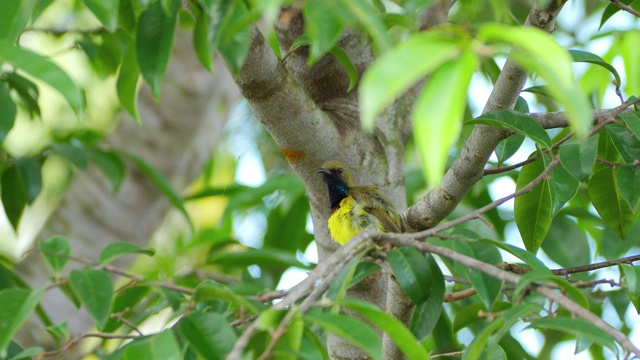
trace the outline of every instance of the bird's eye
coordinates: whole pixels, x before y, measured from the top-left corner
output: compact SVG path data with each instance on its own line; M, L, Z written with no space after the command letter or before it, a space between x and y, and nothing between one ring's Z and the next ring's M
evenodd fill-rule
M337 171L339 174L343 173L343 168L338 168Z

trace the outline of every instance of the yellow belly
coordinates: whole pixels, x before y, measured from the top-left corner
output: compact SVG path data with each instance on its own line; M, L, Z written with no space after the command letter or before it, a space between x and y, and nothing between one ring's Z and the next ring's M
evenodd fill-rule
M382 225L373 215L368 213L350 197L347 197L341 201L340 205L328 219L328 226L332 239L341 245L345 244L353 237L370 225L375 224L382 232L384 229Z

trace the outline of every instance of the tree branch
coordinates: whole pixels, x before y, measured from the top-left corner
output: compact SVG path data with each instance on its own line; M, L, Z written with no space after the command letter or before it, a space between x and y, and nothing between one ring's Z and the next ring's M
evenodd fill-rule
M412 247L422 252L426 252L446 257L465 266L482 272L497 279L515 284L520 280L520 276L515 274L504 271L495 266L467 256L446 248L404 237L400 234L386 233L379 234L378 242L382 244L388 244L394 246L407 246ZM577 304L567 297L544 285L532 285L533 289L551 300L556 302L564 307L573 314L579 316L592 323L613 337L625 350L640 357L640 349L633 345L626 336L622 334L605 322L599 317ZM421 239L425 236L420 236L415 239Z
M569 125L566 116L564 112L550 112L546 113L529 113L528 115L536 120L544 129L561 128L568 127ZM597 109L593 111L593 123L596 124L608 119L612 119L621 114L627 112L632 112L631 106L639 101L640 99L633 99L623 102L620 106L609 109Z
M640 255L634 255L632 256L626 257L609 261L602 262L569 268L563 269L559 269L551 270L553 274L560 275L566 275L578 273L591 271L614 266L621 264L632 264L633 262L640 261ZM522 274L532 271L527 267L522 266L515 264L507 264L503 266L504 270L518 274Z
M491 154L500 141L508 136L509 132L488 126L478 125L474 129L461 152L445 175L440 186L432 191L402 214L404 222L410 230L423 230L434 226L450 214L475 183L482 177L485 165ZM495 85L482 113L500 109L512 109L522 89L527 78L527 72L518 67L513 60L508 59ZM566 0L552 1L543 9L537 9L535 3L524 25L534 26L547 31L552 31L555 26L555 20Z
M446 230L473 219L478 219L481 215L514 198L529 192L546 178L554 168L560 164L560 160L558 158L554 158L547 168L531 182L519 190L502 198L498 199L493 202L466 215L440 225L433 228L414 233L394 234L400 238L405 239L421 239L433 236L439 232Z

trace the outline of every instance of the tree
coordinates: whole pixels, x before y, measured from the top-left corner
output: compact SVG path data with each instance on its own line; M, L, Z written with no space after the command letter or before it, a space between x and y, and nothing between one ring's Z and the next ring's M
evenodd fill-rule
M633 265L637 245L640 129L637 65L639 32L631 25L638 15L636 3L579 3L583 8L564 9L566 1L509 4L438 1L204 1L75 1L73 7L62 1L22 0L2 5L0 24L0 59L5 62L0 89L2 138L6 137L0 193L9 225L19 231L48 177L45 165L61 157L68 160L67 168L99 167L117 190L123 177L137 171L147 177L187 221L174 229L173 248L156 253L144 244L127 242L93 243L95 257L71 255L75 237L89 238L86 232L58 233L37 245L38 252L54 276L26 284L9 263L0 267L0 319L0 357L61 356L87 337L101 339L92 352L117 359L143 353L153 358L363 358L548 358L567 340L574 341L576 352L587 351L594 358L640 354L631 340L633 325L624 314L640 306L639 268ZM29 50L26 34L41 32L69 38L96 74L110 80L121 107L140 123L137 98L138 84L142 78L156 101L166 105L169 82L163 80L178 27L192 33L194 53L203 67L213 71L213 52L219 53L249 107L266 132L251 139L261 143L263 161L272 172L260 187L214 182L228 169L228 155L216 151L199 181L181 195L189 174L178 180L153 168L141 155L125 151L128 140L107 148L105 136L75 125L25 153L14 150L20 118L51 116L37 99L45 84L53 88L69 106L65 116L84 118L95 88L74 78L40 50ZM329 158L347 163L357 184L376 184L402 214L405 234L384 234L368 229L340 248L330 239L326 225L330 210L317 170ZM51 321L50 309L40 307L46 289L59 288L73 303L84 306L96 330L69 328L67 321ZM50 350L11 340L31 314L35 314L51 334ZM197 211L186 206L211 197L223 209L215 224L190 220ZM239 241L242 220L257 215L267 227L248 245ZM538 354L532 353L513 330L525 324L545 337ZM311 270L307 278L289 289L275 289L289 266ZM297 258L315 238L320 262L310 266ZM129 271L111 262L127 254L141 254ZM76 20L68 24L53 24L43 16L54 11ZM163 324L154 330L141 327L155 312ZM503 197L494 195L505 182L515 184L515 191ZM179 145L202 133L187 131L173 143ZM478 106L483 82L491 89L484 104ZM276 145L293 174L268 149ZM629 21L624 27L607 30L614 19ZM305 230L310 212L315 235ZM601 29L578 32L596 21ZM593 47L600 38L608 42L598 51Z

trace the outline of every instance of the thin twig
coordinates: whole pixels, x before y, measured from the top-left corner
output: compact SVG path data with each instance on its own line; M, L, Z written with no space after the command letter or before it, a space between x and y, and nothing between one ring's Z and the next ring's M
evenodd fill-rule
M614 169L623 165L624 165L623 163L619 162L615 162L609 161L605 159L598 157L596 159L597 163L598 162L608 166Z
M332 271L352 252L362 246L363 248L372 243L372 239L379 233L372 228L368 228L357 235L315 267L304 280L289 290L288 295L281 301L271 307L270 309L284 309L294 304L305 296L310 296L309 290L315 287L316 282L323 279L328 274ZM259 322L257 318L244 331L234 345L233 349L227 356L226 360L241 360L244 349L248 346L250 340L253 335L259 328Z
M128 307L125 311L117 313L111 314L111 317L116 319L118 321L130 328L136 332L141 336L143 336L144 335L138 327L127 319L125 317L124 319L124 314L130 310Z
M514 284L518 283L521 277L513 273L506 272L495 266L456 252L452 250L426 242L419 241L401 236L403 234L386 233L382 233L378 236L382 244L389 244L395 246L407 246L412 247L422 252L435 254L441 256L446 257L469 268L478 270L494 278ZM584 319L592 323L610 335L626 350L640 357L640 350L623 334L605 322L599 317L553 289L544 285L533 284L531 288L551 300L556 302L561 305L571 313Z
M352 259L366 248L361 247L348 254L321 282L309 295L301 304L297 309L291 309L283 318L272 336L268 345L258 360L267 360L270 356L280 338L285 334L287 330L286 328L293 319L296 313L305 314L322 295L327 291L333 280L337 277L340 272L349 262Z
M640 255L634 255L623 258L580 266L563 269L557 269L551 270L552 273L561 276L578 273L591 271L614 266L621 264L631 264L636 261L640 261ZM499 265L503 270L518 274L523 274L531 271L530 268L514 264L506 263Z
M518 163L508 166L491 169L485 169L484 172L484 176L498 174L510 171L521 167L530 163L534 161L539 157L536 155Z
M430 356L430 359L434 359L444 357L462 357L463 354L462 351L457 351L455 352L443 353Z
M443 302L452 302L462 300L470 297L476 294L476 291L474 287L460 291L445 294Z
M637 11L625 4L618 0L611 0L609 1L618 7L622 10L627 12L637 17L640 17L640 12Z
M561 163L558 158L554 158L547 168L531 182L519 190L511 194L497 200L464 216L442 224L430 229L414 233L394 234L405 239L422 239L433 236L439 232L449 229L468 221L476 219L483 214L516 197L527 193L547 178L552 170Z
M104 339L134 339L140 337L139 335L125 334L99 333L86 333L78 336L68 341L65 346L59 349L54 350L45 352L37 355L36 360L40 360L49 357L59 357L76 345L83 339L92 337Z

